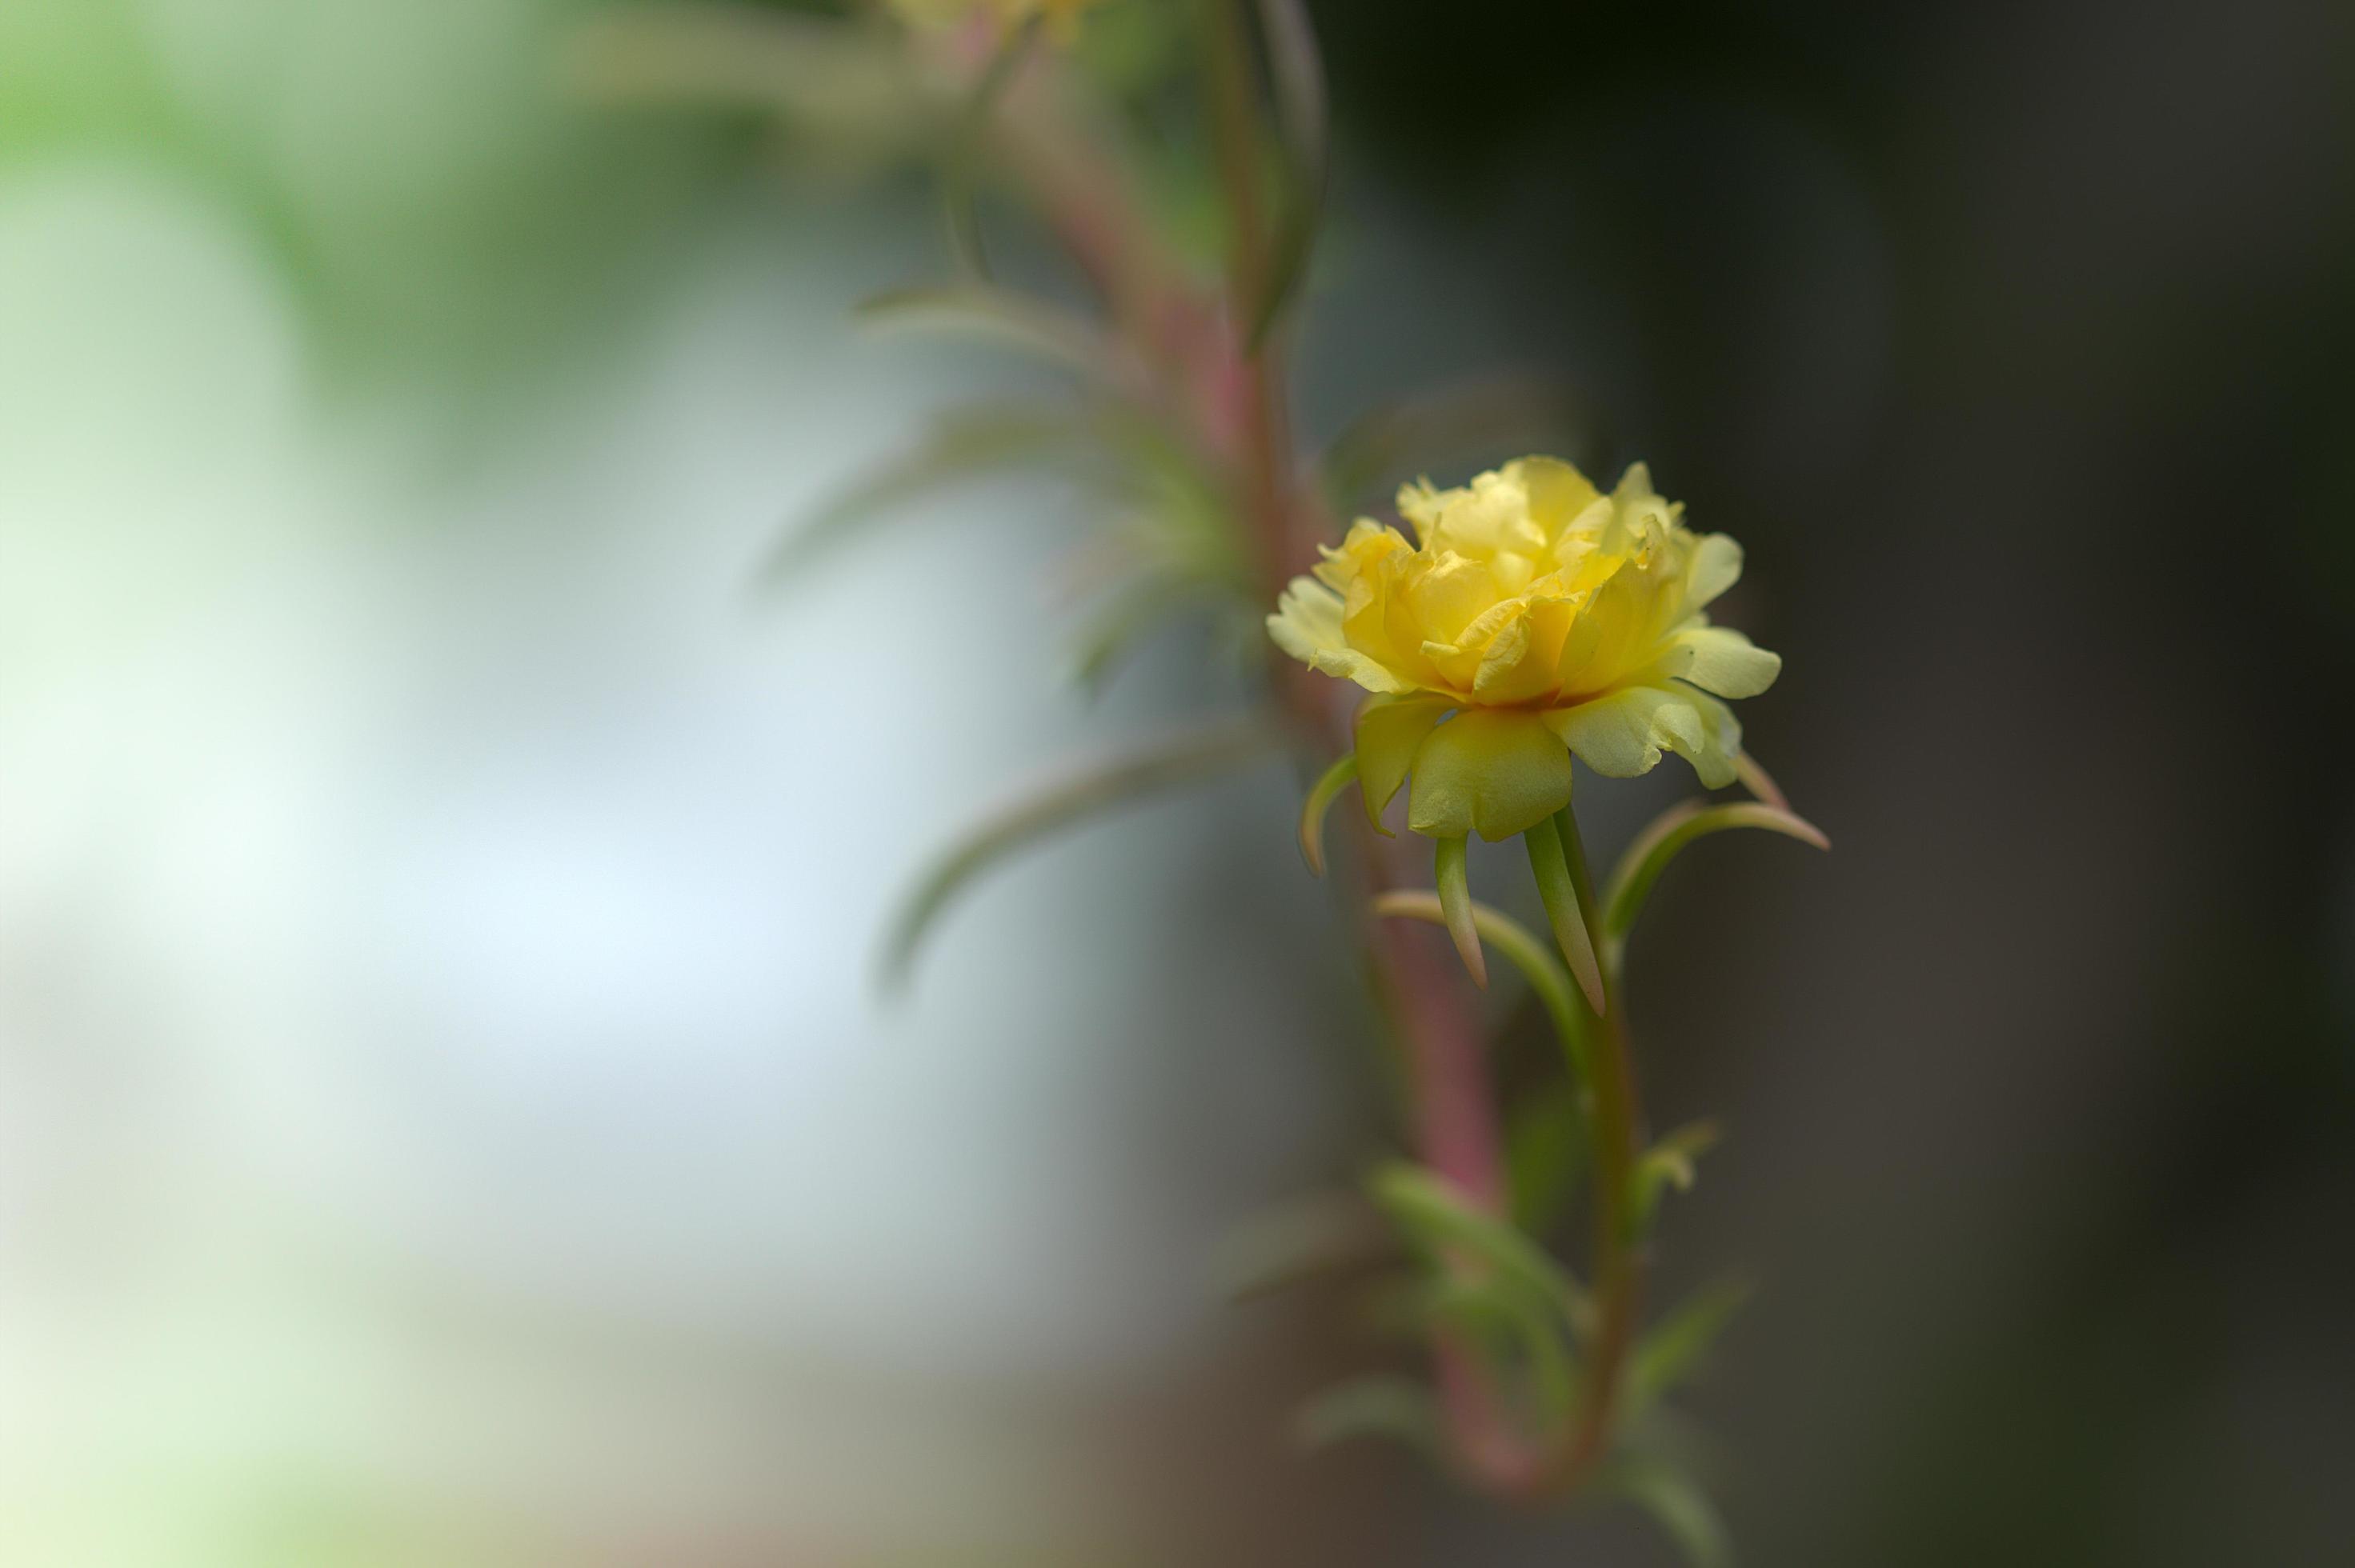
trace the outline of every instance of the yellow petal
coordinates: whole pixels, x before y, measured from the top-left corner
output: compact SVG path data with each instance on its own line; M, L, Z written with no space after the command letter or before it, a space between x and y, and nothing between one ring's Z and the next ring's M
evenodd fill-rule
M1271 638L1286 653L1304 663L1311 662L1317 652L1346 648L1341 621L1341 602L1329 589L1309 578L1296 577L1280 598L1278 611L1266 620Z
M1414 529L1419 542L1428 546L1444 504L1441 494L1426 478L1402 485L1396 497L1396 507L1400 514Z
M1600 497L1593 484L1572 464L1552 458L1530 457L1508 464L1503 471L1518 482L1525 489L1529 514L1549 539L1555 538Z
M1671 639L1668 652L1653 668L1659 676L1678 678L1720 696L1737 699L1758 695L1772 686L1783 665L1780 655L1754 646L1745 635L1732 629L1703 625L1680 631Z
M1440 555L1429 568L1407 581L1408 600L1425 631L1426 639L1453 644L1479 614L1496 604L1496 587L1484 564L1450 550Z
M1493 842L1525 831L1569 802L1573 775L1568 751L1541 716L1525 712L1468 709L1430 733L1413 759L1408 825L1416 832L1435 837L1457 837L1473 831Z
M1648 638L1655 584L1648 573L1630 562L1609 577L1587 598L1557 657L1557 688L1565 694L1581 694L1604 692L1625 683L1629 675L1652 657L1655 645Z
M1687 609L1695 610L1703 608L1735 585L1742 571L1743 553L1742 546L1728 535L1711 534L1697 539L1689 567L1685 603Z
M1270 636L1285 653L1322 673L1346 678L1374 693L1394 693L1410 689L1409 684L1372 659L1348 647L1342 632L1340 603L1328 589L1308 577L1295 578L1280 601L1279 610L1266 620Z
M1652 710L1666 694L1653 687L1627 688L1547 715L1551 727L1571 751L1596 772L1611 778L1633 778L1646 772L1658 762L1662 743L1652 734Z
M1473 684L1475 694L1482 703L1508 706L1537 695L1551 680L1551 671L1530 658L1533 629L1529 616L1525 613L1515 616L1489 642L1481 658Z

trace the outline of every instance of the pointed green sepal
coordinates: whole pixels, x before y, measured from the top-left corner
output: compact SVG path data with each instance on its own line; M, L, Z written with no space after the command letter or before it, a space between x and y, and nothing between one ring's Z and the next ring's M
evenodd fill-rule
M1589 1006L1600 1017L1607 1012L1602 972L1564 853L1557 818L1550 818L1527 830L1523 836L1544 908L1560 948Z
M1331 805L1339 793L1358 777L1358 763L1354 753L1340 758L1316 781L1304 802L1298 827L1299 842L1303 856L1313 874L1321 878L1326 874L1327 863L1324 846L1324 825Z
M1435 726L1451 712L1451 699L1423 694L1374 695L1362 704L1352 726L1354 752L1359 762L1360 790L1367 819L1374 831L1385 837L1394 836L1382 821L1382 813L1410 775L1416 755Z
M1469 895L1465 840L1461 836L1435 840L1434 886L1448 930L1465 968L1476 984L1485 990L1487 982L1486 967Z

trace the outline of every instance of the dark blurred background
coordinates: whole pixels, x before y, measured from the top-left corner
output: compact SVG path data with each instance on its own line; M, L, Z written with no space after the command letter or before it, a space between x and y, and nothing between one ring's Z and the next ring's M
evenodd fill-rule
M549 0L0 0L0 1557L13 1563L1661 1563L1667 1550L1634 1520L1500 1516L1379 1448L1302 1457L1283 1435L1304 1394L1383 1356L1337 1292L1231 1308L1207 1285L1219 1237L1272 1199L1346 1181L1387 1136L1342 959L1286 846L1292 784L1271 775L1091 829L973 895L907 1011L879 1016L862 987L870 936L921 851L1040 761L1203 705L1193 649L1153 649L1092 708L1054 686L1062 645L1036 584L1074 524L1029 490L937 507L778 601L745 588L783 522L998 368L987 358L858 340L840 318L861 293L938 267L923 190L813 181L741 119L593 112L555 90L551 61L589 6ZM1853 1568L2355 1563L2355 470L2341 463L2355 328L2355 10L2324 3L1849 6L1355 0L1316 5L1338 113L1338 211L1301 359L1305 424L1327 434L1376 398L1499 365L1561 376L1603 415L1582 458L1649 461L1663 490L1750 550L1728 617L1787 658L1784 682L1742 712L1752 744L1837 850L1714 839L1665 883L1631 963L1655 1115L1731 1129L1663 1231L1664 1298L1734 1265L1759 1285L1691 1402L1743 1563ZM1607 842L1675 792L1660 777L1581 807Z
M2334 5L1560 5L1467 0L1433 27L1428 6L1373 2L1322 8L1358 171L1426 210L1533 355L1580 379L1693 512L1751 545L1744 620L1796 674L1744 713L1753 740L1838 842L1821 865L1740 843L1671 888L1633 977L1668 1104L1728 1107L1734 1133L1673 1235L1671 1261L1735 1254L1764 1281L1705 1402L1733 1457L1728 1505L1753 1561L1781 1563L2318 1563L2355 1558L2346 1414L2355 1403L2355 801L2347 775L2355 535L2336 360L2355 321L2354 14Z
M2355 800L2347 773L2355 537L2337 360L2355 323L2355 14L2334 5L1574 5L1472 1L1322 7L1358 171L1424 208L1534 355L1587 385L1671 491L1751 546L1744 621L1796 674L1744 713L1753 742L1838 842L1820 865L1739 843L1670 888L1633 976L1667 1104L1728 1107L1733 1135L1682 1218L1668 1266L1733 1254L1764 1284L1703 1403L1732 1457L1727 1504L1752 1562L1822 1564L2328 1563L2355 1558L2346 1474L2355 1371Z

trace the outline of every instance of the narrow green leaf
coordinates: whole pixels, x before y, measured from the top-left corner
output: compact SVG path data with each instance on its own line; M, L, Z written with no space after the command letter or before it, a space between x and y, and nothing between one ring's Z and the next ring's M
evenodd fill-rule
M1331 806L1341 791L1358 777L1357 760L1354 752L1343 755L1316 780L1305 800L1299 822L1299 842L1305 859L1312 874L1321 878L1326 873L1327 863L1324 844L1324 826Z
M1121 353L1093 323L1038 298L982 282L952 287L917 287L888 291L863 302L857 309L858 319L878 328L939 331L1001 344L1092 377L1110 377L1121 362Z
M1504 1219L1471 1207L1443 1180L1419 1166L1395 1161L1375 1171L1369 1187L1375 1201L1413 1240L1435 1255L1460 1255L1489 1271L1499 1286L1516 1292L1524 1302L1541 1305L1566 1322L1575 1322L1583 1292L1566 1268L1530 1238Z
M1668 1315L1644 1340L1635 1353L1628 1382L1629 1419L1648 1408L1696 1371L1710 1349L1752 1293L1747 1282L1731 1279L1705 1288Z
M1576 1004L1574 983L1548 944L1541 941L1518 923L1489 906L1474 902L1471 906L1472 920L1479 937L1500 952L1521 971L1538 997L1564 1047L1573 1076L1580 1085L1592 1084L1591 1049L1584 1013ZM1416 919L1444 927L1448 919L1435 895L1402 890L1379 895L1372 906L1377 916Z
M1084 410L1065 405L1015 403L952 409L939 418L921 441L853 482L791 531L774 547L759 573L762 584L775 588L801 576L858 531L886 514L952 487L987 475L1060 460L1091 461L1092 422Z
M1760 802L1739 802L1713 805L1687 802L1662 814L1631 843L1619 863L1604 901L1604 927L1607 939L1623 939L1632 927L1650 890L1669 863L1689 843L1709 834L1738 828L1754 828L1780 833L1827 851L1830 842L1818 829L1787 810Z
M1506 1138L1506 1154L1512 1213L1518 1226L1530 1233L1542 1233L1568 1213L1584 1171L1591 1148L1589 1110L1579 1085L1566 1076L1550 1078L1540 1090L1523 1098L1509 1118Z
M962 271L971 281L987 283L990 273L975 197L975 168L988 137L990 120L1000 98L1028 58L1044 18L1035 14L1007 34L979 79L952 128L945 151L942 196L943 216L951 248Z
M1487 988L1487 969L1473 915L1468 885L1465 839L1456 837L1436 839L1434 856L1434 883L1445 926L1466 969L1476 985Z
M1556 819L1549 818L1524 832L1523 837L1545 911L1561 949L1589 1005L1599 1017L1606 1012L1605 991L1599 964L1570 869Z
M568 39L559 63L564 87L581 99L608 105L719 107L759 111L774 116L794 132L877 159L915 151L933 117L932 96L906 49L881 30L807 16L731 5L683 5L613 11L587 19Z
M1623 1497L1648 1513L1672 1541L1692 1568L1728 1568L1732 1562L1731 1542L1720 1515L1698 1482L1687 1473L1657 1460L1632 1459L1616 1464L1603 1478L1604 1489Z
M1295 1440L1305 1448L1317 1451L1349 1439L1381 1438L1401 1442L1437 1462L1445 1452L1436 1399L1428 1389L1410 1380L1394 1376L1374 1375L1350 1380L1315 1397L1298 1413L1294 1427Z
M1526 1389L1533 1395L1539 1425L1550 1425L1566 1415L1573 1403L1578 1375L1571 1335L1590 1331L1593 1310L1582 1297L1566 1314L1560 1301L1541 1298L1492 1272L1457 1268L1391 1285L1371 1301L1376 1328L1401 1338L1419 1338L1444 1332L1494 1367L1501 1384Z
M1258 7L1273 94L1275 121L1285 165L1284 194L1263 277L1262 298L1254 303L1246 342L1256 352L1305 278L1321 222L1328 175L1328 111L1320 54L1304 0L1259 0Z
M1140 641L1190 605L1197 605L1207 596L1207 585L1198 577L1164 569L1148 572L1114 592L1077 640L1071 664L1071 679L1092 696L1099 695L1123 657Z
M951 845L918 882L892 925L883 950L880 978L886 991L903 987L922 941L951 901L980 874L1044 836L1114 807L1125 804L1154 792L1193 782L1273 752L1282 742L1281 731L1262 719L1226 722L1167 737L1115 757L1082 766L1040 787L976 825Z
M1628 1198L1632 1209L1631 1221L1638 1234L1648 1225L1661 1193L1670 1186L1680 1192L1689 1191L1697 1179L1694 1161L1719 1140L1720 1131L1712 1122L1691 1123L1662 1138L1639 1158Z
M1220 1239L1213 1262L1214 1277L1223 1298L1237 1301L1263 1296L1321 1274L1357 1267L1398 1255L1397 1237L1359 1192L1327 1192L1300 1197L1251 1217Z
M1783 791L1773 778L1754 758L1745 751L1736 753L1735 765L1738 779L1751 794L1764 804L1787 811L1790 808Z

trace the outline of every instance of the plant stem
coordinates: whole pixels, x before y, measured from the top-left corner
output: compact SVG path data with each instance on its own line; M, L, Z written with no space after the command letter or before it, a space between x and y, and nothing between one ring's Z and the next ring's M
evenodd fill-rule
M1242 0L1203 0L1206 57L1205 100L1218 175L1230 219L1224 318L1232 425L1242 450L1246 514L1261 544L1270 600L1283 589L1305 545L1294 505L1289 411L1275 333L1252 344L1247 334L1267 286L1269 230L1261 182L1259 116L1255 104L1252 57Z
M1598 1017L1581 996L1575 1004L1585 1013L1588 1063L1593 1086L1595 1192L1593 1282L1597 1306L1596 1327L1588 1346L1580 1408L1561 1452L1542 1479L1542 1491L1567 1494L1586 1480L1609 1451L1645 1286L1646 1262L1633 1226L1632 1192L1639 1150L1641 1109L1626 1031L1620 946L1606 942L1576 819L1565 807L1556 821L1580 911L1601 964L1606 1011Z
M1231 225L1223 319L1231 347L1231 425L1237 448L1241 509L1260 546L1266 602L1273 602L1314 546L1318 521L1299 500L1277 330L1250 342L1251 324L1266 284L1268 230L1260 178L1261 135L1244 0L1203 0L1204 105ZM1462 971L1438 932L1401 921L1380 921L1369 937L1372 986L1401 1036L1414 1117L1413 1139L1420 1159L1476 1208L1501 1214L1508 1202L1501 1131L1489 1085L1485 1036ZM1444 1331L1434 1335L1433 1349L1442 1401L1457 1458L1476 1481L1502 1491L1527 1485L1537 1459L1514 1426L1471 1346ZM1294 669L1278 679L1283 699L1296 724L1322 747L1346 724L1332 690ZM1353 831L1370 895L1404 884L1412 871L1360 821Z

